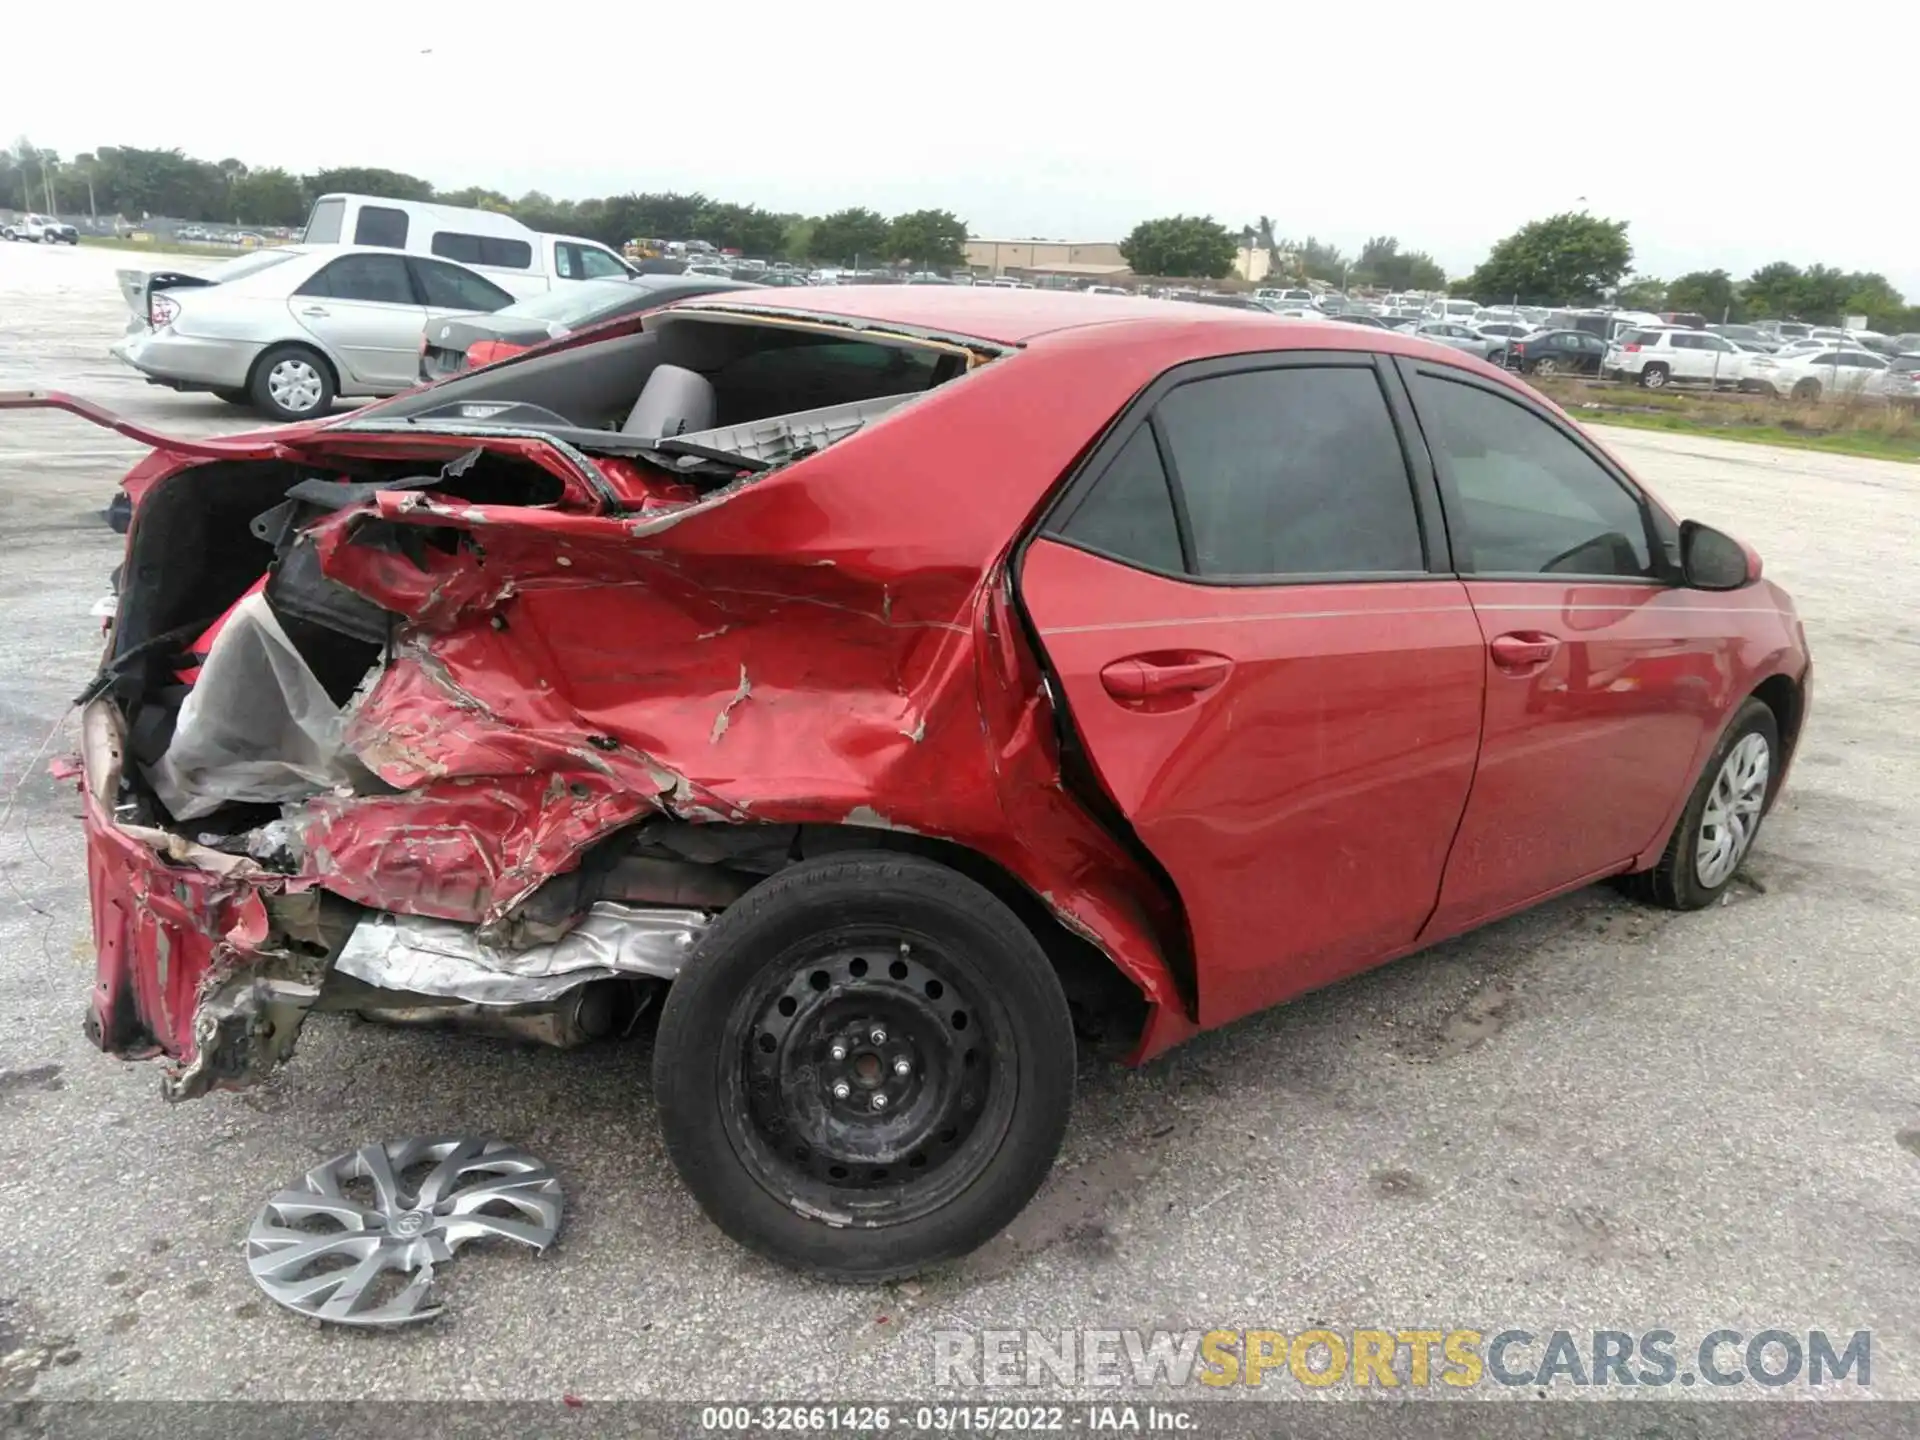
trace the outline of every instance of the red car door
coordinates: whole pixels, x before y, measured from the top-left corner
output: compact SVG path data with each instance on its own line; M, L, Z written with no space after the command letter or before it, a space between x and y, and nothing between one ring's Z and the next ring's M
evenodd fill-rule
M1239 358L1176 370L1148 391L1101 445L1020 561L1019 596L1064 694L1071 729L1098 780L1177 887L1188 918L1202 1024L1213 1025L1337 978L1413 943L1433 906L1474 768L1485 679L1484 645L1461 582L1451 576L1425 455L1415 441L1411 471L1401 426L1412 436L1397 376L1366 354L1328 352Z
M1707 596L1675 588L1655 514L1629 482L1567 426L1508 387L1441 365L1404 366L1446 506L1452 548L1486 644L1486 710L1478 770L1427 939L1437 938L1620 868L1653 843L1725 709L1733 659L1726 617Z

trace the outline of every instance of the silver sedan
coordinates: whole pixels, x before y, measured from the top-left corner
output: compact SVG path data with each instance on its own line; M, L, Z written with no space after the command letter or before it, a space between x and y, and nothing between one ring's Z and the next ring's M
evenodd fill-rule
M302 420L327 413L335 398L392 395L417 384L423 337L428 321L500 310L515 298L494 283L456 263L366 246L296 245L257 251L197 275L168 271L119 271L120 286L132 314L126 335L111 348L114 354L158 384L184 391L205 391L279 421Z
M1436 321L1421 324L1414 333L1419 336L1473 355L1497 365L1503 362L1508 342L1507 336L1484 333L1479 329L1462 323L1445 321Z

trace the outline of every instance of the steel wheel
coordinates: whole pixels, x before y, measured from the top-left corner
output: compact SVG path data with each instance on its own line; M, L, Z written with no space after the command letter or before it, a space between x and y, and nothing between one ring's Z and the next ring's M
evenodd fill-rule
M869 1283L911 1274L973 1249L1008 1223L1039 1188L1064 1136L1073 1090L1075 1053L1071 1018L1048 956L1022 920L984 886L927 857L847 849L799 861L760 884L717 917L668 991L656 1039L653 1074L664 1139L675 1166L709 1216L740 1242L817 1277Z
M297 356L289 356L278 361L267 373L266 386L269 394L278 405L291 412L304 413L316 407L325 388L325 384L317 369L311 362Z
M769 1193L802 1201L822 1213L851 1215L867 1226L900 1224L936 1210L972 1181L1004 1137L1016 1087L1004 1066L1008 1021L997 999L926 936L872 933L840 936L791 957L734 1006L722 1044L728 1136L746 1169Z
M1771 771L1771 751L1765 736L1753 732L1743 737L1728 753L1716 777L1701 818L1695 856L1696 876L1702 887L1717 888L1730 877L1746 853L1759 826Z

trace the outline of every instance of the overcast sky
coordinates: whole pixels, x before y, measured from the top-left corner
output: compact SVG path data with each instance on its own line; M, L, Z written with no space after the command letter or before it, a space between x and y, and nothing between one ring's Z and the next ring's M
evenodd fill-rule
M66 155L114 143L305 170L346 163L391 166L451 188L471 184L578 198L627 190L691 190L779 210L952 208L976 235L1118 240L1140 218L1204 212L1236 229L1268 213L1284 236L1318 235L1352 251L1370 234L1390 233L1462 274L1521 222L1570 208L1630 221L1638 272L1664 277L1721 265L1740 277L1773 258L1884 272L1911 300L1920 299L1920 204L1907 111L1880 95L1869 73L1899 74L1920 50L1920 4L1848 3L1831 30L1816 11L1671 4L1637 12L1549 3L1314 6L1019 5L939 7L778 6L733 0L704 7L370 4L177 6L109 0L15 1L0 28L0 143L23 134ZM1867 72L1828 59L1822 50L1854 54Z

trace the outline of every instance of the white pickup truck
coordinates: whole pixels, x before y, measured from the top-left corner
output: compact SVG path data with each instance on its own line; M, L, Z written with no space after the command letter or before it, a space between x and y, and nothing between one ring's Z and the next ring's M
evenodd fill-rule
M77 244L78 236L76 228L52 218L29 212L23 217L0 228L0 235L9 241L18 241Z

